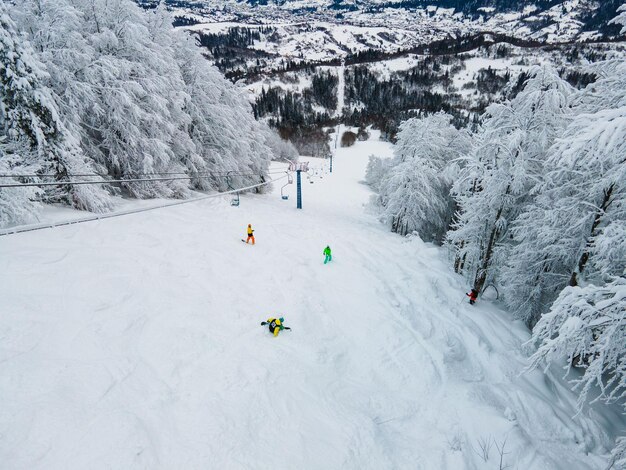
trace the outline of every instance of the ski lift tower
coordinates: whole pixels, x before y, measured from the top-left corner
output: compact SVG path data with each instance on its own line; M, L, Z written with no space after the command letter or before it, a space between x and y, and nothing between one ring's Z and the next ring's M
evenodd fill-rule
M297 185L297 209L302 209L302 203L301 180L301 172L303 171L307 172L308 168L309 162L300 162L295 165L295 167L297 178L296 177Z

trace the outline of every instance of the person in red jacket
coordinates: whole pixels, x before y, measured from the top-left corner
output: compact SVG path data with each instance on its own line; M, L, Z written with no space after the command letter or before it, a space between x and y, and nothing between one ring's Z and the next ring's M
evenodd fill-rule
M471 299L469 299L469 303L472 305L475 304L476 300L477 300L478 292L474 289L473 288L470 292L465 294Z

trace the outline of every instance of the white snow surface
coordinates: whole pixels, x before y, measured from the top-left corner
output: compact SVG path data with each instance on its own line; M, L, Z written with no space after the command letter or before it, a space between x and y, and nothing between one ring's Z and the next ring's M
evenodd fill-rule
M463 469L498 468L499 456L493 444L486 462L481 458L479 440L506 443L504 461L514 469L602 469L618 418L605 408L589 409L575 417L575 398L563 381L537 371L521 374L528 361L523 344L530 336L524 326L484 299L471 307L466 301L464 280L453 273L442 249L419 240L390 234L365 207L372 192L362 182L368 155L390 156L391 145L373 140L337 151L332 175L318 170L328 162L310 159L321 178L303 179L303 210L295 209L295 184L286 188L291 199L281 200L278 184L271 195L242 196L240 207L231 207L225 197L117 218L0 238L0 404L0 467L10 469L173 469ZM260 322L272 316L283 316L291 329L274 338ZM257 241L255 247L241 242L247 223L253 224ZM330 243L334 260L324 266L322 251Z

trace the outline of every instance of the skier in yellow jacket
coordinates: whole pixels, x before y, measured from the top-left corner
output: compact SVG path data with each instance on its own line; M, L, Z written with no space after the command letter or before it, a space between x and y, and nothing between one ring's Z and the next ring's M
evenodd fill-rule
M254 235L253 236L254 231L251 226L251 224L248 224L247 231L247 236L246 243L247 243L250 241L252 241L253 246L255 244L255 240Z
M262 326L267 325L269 326L269 331L276 337L282 329L290 330L291 328L284 326L283 321L284 323L284 318L280 317L282 318L275 319L277 318L270 318L266 321L261 323Z

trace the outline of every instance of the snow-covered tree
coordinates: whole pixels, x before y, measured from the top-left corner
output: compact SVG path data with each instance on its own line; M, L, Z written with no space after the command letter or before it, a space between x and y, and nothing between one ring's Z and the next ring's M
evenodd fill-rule
M626 403L626 96L626 64L616 59L593 65L599 79L573 100L575 117L549 152L545 184L539 188L539 196L518 219L514 232L518 244L512 252L506 271L509 281L505 287L506 300L518 316L530 323L537 322L533 330L533 339L538 345L538 349L531 359L532 366L562 361L566 357L569 365L584 369L581 377L574 382L579 392L579 407L583 406L592 392L600 391L595 400ZM607 470L626 467L626 437L620 437L614 449ZM614 22L626 24L626 17L623 12ZM626 4L620 10L626 12Z
M380 192L380 185L382 180L393 160L380 158L374 155L369 156L368 164L366 168L365 181L375 192Z
M171 98L172 89L182 90L182 80L176 83L177 71L163 44L158 43L147 23L147 16L134 4L125 0L98 2L87 0L26 0L13 12L29 35L50 73L48 85L60 98L62 119L80 142L82 151L98 164L99 170L116 178L134 177L138 174L168 171L183 171L174 158L174 147L184 140L184 135L175 133L179 123L175 108L182 105ZM124 185L131 195L142 197L176 195L185 189L185 182L153 182L149 183L129 183Z
M59 182L59 186L53 186L45 191L36 191L27 187L21 188L6 188L0 191L0 223L4 224L24 222L32 219L35 213L33 199L38 193L48 202L64 202L81 209L101 211L108 207L107 194L98 186L77 186L65 184L73 173L92 173L94 168L85 161L74 139L62 123L54 94L41 83L48 77L44 65L38 61L30 44L18 31L14 23L7 13L4 5L0 4L0 99L0 171L4 174L18 175L23 174L40 175L31 179L37 181L50 174L52 178L46 181ZM2 179L6 183L18 183L25 180L17 176L15 180Z
M533 330L533 340L540 346L531 358L531 367L550 364L567 358L568 367L572 366L582 369L582 376L574 381L575 387L579 392L579 407L583 406L590 398L610 403L626 401L626 277L616 277L602 286L590 285L583 287L568 287L562 291L548 313L543 315ZM622 468L626 460L626 439L622 438L613 452L611 468ZM591 397L596 391L599 395Z
M516 245L511 252L504 272L506 301L516 314L530 324L535 322L566 285L579 285L583 274L589 279L603 278L622 274L625 263L623 256L626 251L626 139L626 105L577 115L551 149L545 166L546 176L535 202L527 207L517 220L513 231ZM600 87L611 86L612 81L606 80ZM601 87L598 100L604 100ZM586 93L598 94L587 89ZM583 107L589 108L589 100Z
M623 4L623 5L618 8L618 16L609 21L609 24L618 24L622 26L621 33L622 34L626 34L626 3Z
M90 62L81 75L83 84L94 91L95 101L91 110L82 116L83 144L86 152L91 155L115 177L133 177L139 174L165 172L179 172L184 170L175 152L179 146L186 150L189 146L176 140L182 136L178 131L185 123L180 120L186 118L181 111L184 101L184 85L171 54L170 44L148 22L149 15L127 0L111 0L107 2L95 2L91 0L73 0L86 20L82 27L82 34L90 53ZM126 189L136 197L176 196L185 194L186 183L180 181L125 184Z
M509 226L532 200L535 188L542 180L547 151L568 122L570 96L574 90L552 67L534 67L524 88L511 102L492 105L487 109L483 124L475 140L474 148L466 159L465 168L453 187L453 193L460 207L452 230L448 234L448 241L456 251L456 268L467 275L477 292L494 280L497 269L507 259L510 247Z
M413 118L401 124L395 149L395 157L390 161L370 160L366 177L367 181L380 192L378 200L382 208L382 219L390 225L392 231L404 235L416 231L423 240L440 242L449 225L453 211L450 189L456 168L451 162L460 156L470 143L466 132L457 130L451 123L452 117L444 113L438 113L421 119Z
M276 131L265 125L264 136L265 134L265 143L271 151L272 160L287 162L291 161L294 162L298 160L299 156L298 152L294 145L290 142L281 138Z
M257 176L243 176L247 174L266 172L271 156L269 148L265 145L264 132L264 125L254 120L249 105L238 91L221 77L216 69L207 66L206 61L188 36L178 36L177 60L181 69L187 92L191 98L186 109L192 120L190 133L199 153L207 168L223 173L234 172L230 183L236 187L241 187L260 182ZM221 190L227 189L224 177L216 177L210 184Z
M612 452L611 458L605 470L615 470L623 468L626 468L626 437L619 437L617 441L616 445Z
M190 188L227 190L226 172L232 172L231 184L238 188L265 180L271 154L266 142L266 126L255 121L249 105L238 90L226 80L209 64L186 32L172 28L172 16L162 7L146 12L130 0L26 0L12 8L11 12L34 45L38 56L50 73L43 81L57 96L61 121L75 138L83 155L87 155L97 171L121 179L160 173L187 173L195 177L189 182L185 180L124 183L123 188L134 197L182 197Z
M0 3L0 82L2 86L0 90L0 173L8 175L24 173L31 174L41 170L41 164L32 148L37 146L37 133L40 124L36 115L30 116L31 103L35 98L34 94L37 90L37 82L42 73L26 46L20 47L15 26L6 13L4 5ZM17 188L13 189L0 189L0 224L5 225L27 221L33 217L36 207L33 201L37 194L35 188ZM11 179L2 177L0 181L5 184L18 183L18 179Z

